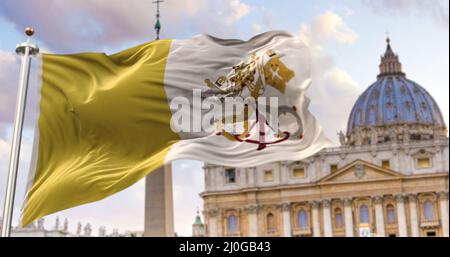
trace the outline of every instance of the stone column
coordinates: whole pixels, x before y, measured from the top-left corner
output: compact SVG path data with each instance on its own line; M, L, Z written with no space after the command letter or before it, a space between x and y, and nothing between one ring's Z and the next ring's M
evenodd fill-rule
M408 236L407 231L407 227L405 211L404 200L404 196L402 195L398 195L396 196L397 216L399 233L399 237L406 237Z
M448 204L449 204L448 192L441 192L440 191L439 196L440 213L441 219L442 229L442 233L443 237L449 237L449 212L448 208L449 208Z
M280 167L280 183L283 185L288 184L289 176L289 169L287 165L287 162L281 162Z
M352 199L348 198L344 199L344 209L345 221L345 225L346 237L354 237L354 229L353 225L354 225L353 219L352 204Z
M331 237L333 236L332 229L331 210L331 204L330 200L324 200L322 201L323 207L323 212L324 230L324 237Z
M248 215L248 236L251 237L257 237L258 235L258 213L259 209L257 205L250 205L252 206L247 206L246 209L245 209Z
M207 236L210 237L217 237L219 236L218 229L219 221L218 223L219 210L215 208L212 208L207 210L207 232L208 230Z
M383 202L383 198L380 196L378 196L374 198L375 208L375 216L377 235L379 237L385 237L385 224L384 219Z
M319 212L319 202L315 201L312 204L312 220L313 236L316 237L320 237L321 235L320 229Z
M418 214L417 203L417 199L416 195L411 194L408 198L409 202L409 208L411 227L411 236L414 237L419 237L419 225Z
M282 208L283 226L283 236L286 237L291 237L292 235L291 216L291 207L289 203L283 203L281 207Z
M247 168L248 176L248 187L255 187L256 185L256 168L254 167L249 167L251 168Z
M144 235L150 237L174 237L173 197L172 190L172 168L170 164L156 170L146 177L145 196L145 210L144 231Z
M224 236L225 236L227 232L227 228L226 227L228 226L227 217L226 217L224 212L222 209L218 209L217 224L217 233L219 237ZM239 221L240 223L240 218L238 218L238 222L237 226L240 230Z

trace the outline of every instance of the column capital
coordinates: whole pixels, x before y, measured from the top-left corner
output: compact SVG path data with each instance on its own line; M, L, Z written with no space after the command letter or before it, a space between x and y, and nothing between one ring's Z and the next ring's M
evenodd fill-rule
M248 214L257 214L259 212L260 206L256 205L248 205L244 207L244 211Z
M320 205L320 202L318 201L313 201L312 204L311 203L313 209L318 209Z
M415 194L409 194L408 196L408 200L412 202L416 202L417 200L417 195Z
M439 192L438 195L439 200L448 200L449 198L449 192L441 191L443 192Z
M399 194L395 195L395 198L397 202L404 202L405 198L405 195L403 194Z
M344 205L345 206L351 206L352 202L353 202L352 198L345 198L343 199Z
M219 209L217 208L211 208L207 210L207 213L208 217L217 217L219 213Z
M291 204L289 203L283 203L280 205L282 212L290 212L291 210Z
M324 208L330 208L331 204L331 201L328 199L324 199L323 201L322 199L322 204Z
M382 204L383 200L383 196L376 196L372 198L373 202L376 204Z
M251 172L256 171L256 167L248 167L247 170Z

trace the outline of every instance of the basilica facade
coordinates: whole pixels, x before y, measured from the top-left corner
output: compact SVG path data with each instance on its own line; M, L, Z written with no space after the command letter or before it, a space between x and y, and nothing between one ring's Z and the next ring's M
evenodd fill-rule
M388 38L386 53L381 57L380 72L376 81L357 100L349 116L346 133L340 132L340 147L325 149L307 159L291 162L282 162L248 168L225 167L205 164L205 189L203 193L206 236L255 236L342 237L358 237L367 236L392 237L449 236L449 144L446 126L440 110L433 98L423 87L408 79L402 68L399 58L393 51Z

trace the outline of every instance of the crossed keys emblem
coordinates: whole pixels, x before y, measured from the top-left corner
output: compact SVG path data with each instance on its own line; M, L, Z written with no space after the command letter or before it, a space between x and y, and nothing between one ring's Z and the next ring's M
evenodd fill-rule
M255 101L256 120L250 124L248 119L249 115L249 108L248 104L245 105L243 113L238 115L234 114L230 117L223 117L221 121L217 124L218 130L217 135L223 136L229 140L253 144L258 144L257 151L261 151L269 145L277 144L290 139L303 139L303 124L295 106L280 106L278 109L278 118L287 117L296 124L297 129L274 129L269 122L266 117L259 109L258 98L264 94L266 90L266 86L270 86L285 94L286 85L295 75L294 71L289 69L281 60L283 56L276 53L272 50L268 50L258 54L252 54L247 62L242 62L232 67L232 71L226 76L219 77L214 83L207 79L205 81L210 93L218 97L222 100L226 97L243 97L244 92L248 92ZM226 131L225 124L235 124L242 121L244 125L244 132L240 134L236 134ZM274 132L275 138L268 139L266 131L266 127ZM253 139L252 132L257 125L258 129L258 140Z

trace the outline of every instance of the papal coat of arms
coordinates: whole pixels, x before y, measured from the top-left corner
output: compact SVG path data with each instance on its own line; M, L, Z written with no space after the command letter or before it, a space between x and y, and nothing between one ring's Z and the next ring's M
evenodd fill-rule
M303 129L302 122L298 114L296 106L277 106L279 116L286 115L295 120L296 125L296 130L292 131L274 129L266 118L258 108L258 98L264 94L268 86L272 87L284 94L286 89L287 83L295 76L295 72L287 67L281 60L283 56L278 54L272 50L269 50L259 53L252 54L247 62L242 62L232 67L232 71L226 76L220 76L214 83L209 79L205 80L206 85L211 89L215 96L222 97L242 97L245 93L255 99L256 103L254 107L256 118L251 124L248 119L250 110L247 104L242 114L234 114L229 117L225 117L215 125L218 129L217 135L223 136L232 141L236 141L255 144L258 145L257 151L265 149L269 145L280 143L289 139L301 139L303 136ZM244 122L244 132L239 134L230 133L226 129L226 124L235 123L238 122ZM255 127L259 128L257 132L259 135L259 140L250 139L253 131ZM268 140L266 131L268 128L275 133L276 137Z

